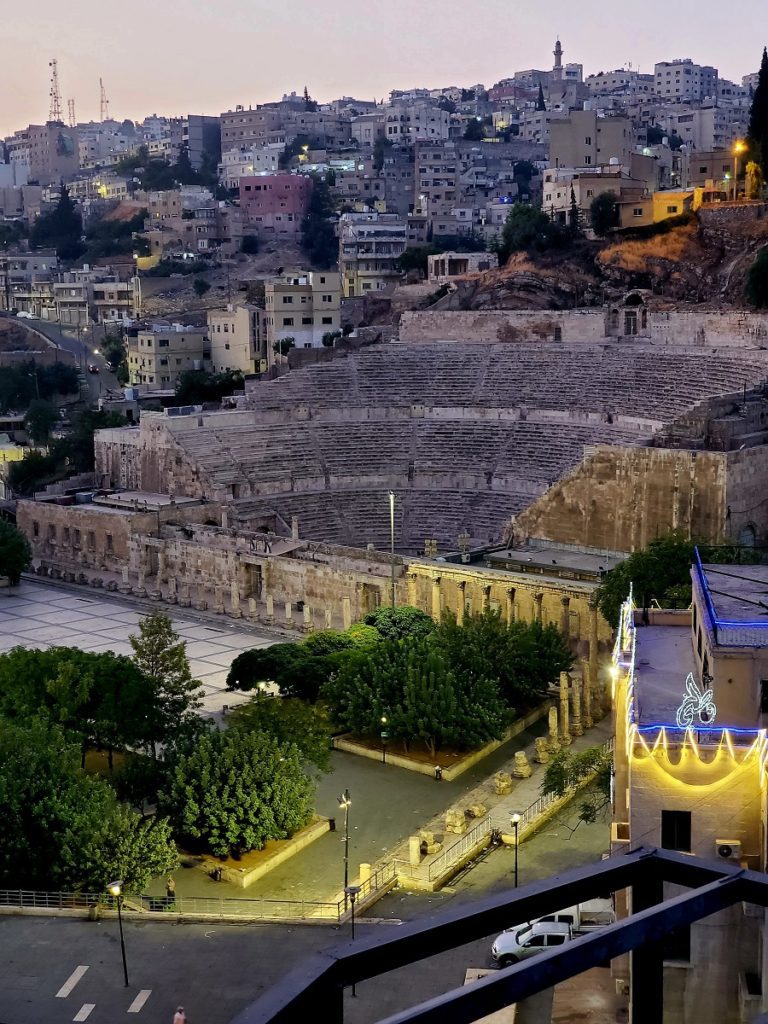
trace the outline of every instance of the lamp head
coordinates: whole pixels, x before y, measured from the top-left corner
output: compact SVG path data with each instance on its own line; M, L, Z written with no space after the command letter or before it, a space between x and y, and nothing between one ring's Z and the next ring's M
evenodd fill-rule
M511 821L514 826L518 825L521 819L521 815L516 812L511 816Z
M348 791L344 791L346 792L338 798L338 803L340 808L345 809L351 806L351 799Z
M122 891L123 881L121 880L116 880L109 883L107 887L107 890L112 896L117 897L121 895Z

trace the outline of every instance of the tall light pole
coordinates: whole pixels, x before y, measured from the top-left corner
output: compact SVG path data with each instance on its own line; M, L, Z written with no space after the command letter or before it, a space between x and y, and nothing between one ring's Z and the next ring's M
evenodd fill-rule
M518 856L519 834L519 823L522 816L518 813L514 813L511 817L511 821L514 834L514 887L518 888Z
M361 886L347 886L345 889L345 895L349 897L351 905L351 941L355 942L355 905L357 897L361 890ZM354 981L352 984L352 996L356 998L356 985Z
M386 764L386 745L389 734L387 730L388 719L384 714L380 720L381 726L382 754L382 764Z
M389 491L390 521L390 544L391 566L391 607L395 608L395 518L394 514L395 506L395 495L394 491Z
M107 888L109 893L116 898L118 915L119 929L123 966L125 987L129 986L126 955L122 919L122 900L123 902L122 890L123 880L117 880L110 883Z
M345 910L346 908L346 899L348 894L349 868L349 808L351 805L351 797L348 787L338 799L339 807L343 809L345 814L344 829L344 880L345 902Z
M740 154L741 154L747 150L747 144L742 140L737 139L734 143L733 147L734 167L733 198L734 202L737 200L738 164Z

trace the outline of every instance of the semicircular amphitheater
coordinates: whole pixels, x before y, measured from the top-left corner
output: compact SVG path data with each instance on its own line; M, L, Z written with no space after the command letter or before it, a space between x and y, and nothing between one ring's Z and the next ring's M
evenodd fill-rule
M689 417L709 399L763 383L768 375L768 352L755 348L665 347L609 340L604 343L395 343L376 345L292 370L275 380L250 382L236 411L151 418L165 439L156 443L157 489L228 502L230 526L257 529L271 517L282 533L297 527L300 538L350 546L388 549L390 534L388 491L395 491L396 549L405 555L422 552L427 539L435 539L440 551L456 551L461 534L472 548L502 540L509 520L541 496L551 485L576 469L596 445L647 446L680 417ZM160 458L161 447L173 458Z

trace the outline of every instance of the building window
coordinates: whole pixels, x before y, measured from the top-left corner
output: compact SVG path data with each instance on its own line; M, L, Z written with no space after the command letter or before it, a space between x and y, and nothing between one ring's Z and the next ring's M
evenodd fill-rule
M333 322L333 318L329 316L326 316L322 317L322 324L325 325L331 325Z
M293 326L294 322L294 317L282 317L282 326Z
M113 538L111 534L107 533L105 538L106 542L106 549L109 553L113 551Z
M590 146L592 145L592 138L588 136L586 137L585 138L585 145Z
M641 217L643 214L643 209L641 208L634 208L633 211L633 216L637 217Z
M676 214L678 211L678 207L675 205L668 205L667 208L667 214Z
M37 521L33 521L33 537L37 538L39 535L39 522Z
M302 325L306 326L307 325L312 325L313 320L311 316L306 316L302 317Z
M691 852L691 812L683 811L661 810L661 848L683 852Z
M81 534L79 529L74 529L74 546L79 548L81 543Z
M674 961L680 963L689 963L691 958L691 950L690 927L686 926L667 933L664 937L662 946L663 952L663 959L666 961Z
M63 544L70 544L70 527L63 527Z
M283 303L284 304L288 304L293 303L293 296L291 295L283 295L282 299Z

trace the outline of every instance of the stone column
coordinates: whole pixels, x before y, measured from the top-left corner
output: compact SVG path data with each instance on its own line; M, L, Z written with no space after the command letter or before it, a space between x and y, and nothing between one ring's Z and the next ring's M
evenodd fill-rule
M463 625L465 616L466 586L466 581L460 581L457 585L457 592L458 596L457 601L457 623L460 627Z
M596 685L598 677L598 609L594 604L590 603L589 610L589 669L590 681L592 686Z
M266 594L266 609L267 619L269 623L274 623L274 597L270 594Z
M594 723L592 713L592 697L589 661L583 659L582 664L582 710L584 727L588 729L592 727Z
M437 576L432 579L432 609L431 613L433 618L436 622L440 622L442 608L441 607L441 577Z
M293 609L291 601L285 601L285 623L287 626L291 626L293 622Z
M328 629L332 628L332 610L330 607L326 607L324 612L324 616L325 628Z
M303 607L303 626L304 630L308 632L312 630L312 621L311 608L306 602Z
M570 727L571 735L575 737L583 735L584 729L582 724L581 697L581 690L583 683L581 678L577 676L573 678L571 692L572 710Z
M223 587L216 586L214 589L214 612L221 614L224 612L224 604Z
M234 617L241 617L240 596L240 588L237 580L236 579L231 582L230 591L231 613Z
M561 745L569 745L572 741L569 726L569 690L570 678L568 672L560 672L560 739Z
M490 604L491 586L487 585L483 587L483 602L482 606L484 612L490 608Z
M516 588L511 587L506 590L505 615L506 621L509 625L515 621L516 608L515 606Z
M342 601L342 608L343 628L344 630L349 629L352 623L351 601L349 597L344 597Z
M409 573L407 577L407 586L408 604L413 607L417 606L417 574L413 573Z
M548 715L549 741L549 746L551 751L556 751L560 748L560 744L558 736L558 715L556 707L552 706L549 710Z
M166 582L166 556L165 551L161 549L158 552L158 583L160 584Z
M561 598L562 612L561 610L561 616L560 629L566 639L570 639L570 597L565 596Z
M542 609L543 597L543 593L539 592L534 594L534 621L542 623L543 619Z
M258 614L257 609L257 602L255 598L249 596L248 601L248 615L250 619L256 619Z
M299 532L299 522L298 517L294 515L291 518L291 536L292 540L299 540L300 537Z

